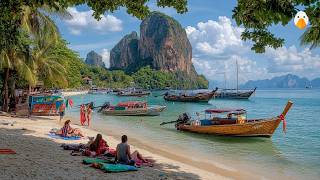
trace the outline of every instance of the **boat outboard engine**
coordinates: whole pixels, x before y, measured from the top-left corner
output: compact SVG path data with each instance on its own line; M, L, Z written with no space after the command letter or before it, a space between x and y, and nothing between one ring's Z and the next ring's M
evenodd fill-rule
M103 111L102 110L110 107L110 102L107 102L103 104L98 111L99 112Z
M179 117L176 124L175 125L178 129L178 125L183 124L189 123L187 122L192 118L187 114L189 113L184 113L180 115L179 116Z

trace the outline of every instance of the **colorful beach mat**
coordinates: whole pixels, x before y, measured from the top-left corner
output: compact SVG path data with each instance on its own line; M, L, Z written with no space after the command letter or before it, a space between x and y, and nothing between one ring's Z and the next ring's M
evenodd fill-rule
M53 133L49 133L48 136L55 139L71 140L79 140L82 138L79 136L65 137L63 137L59 135L57 135Z
M93 163L92 166L96 168L100 169L106 172L122 172L133 171L137 171L138 169L137 167L128 165L120 164L101 163Z
M16 154L16 152L14 150L10 149L0 149L0 154Z
M101 163L112 163L112 160L106 159L92 158L85 158L84 160L83 158L83 163L86 164Z

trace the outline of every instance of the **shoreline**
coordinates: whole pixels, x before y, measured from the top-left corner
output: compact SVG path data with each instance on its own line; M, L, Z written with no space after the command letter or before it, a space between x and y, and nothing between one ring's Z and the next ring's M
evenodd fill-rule
M142 179L158 179L163 174L170 179L176 179L178 174L181 179L226 179L231 178L244 179L253 178L254 176L243 174L239 172L233 173L229 170L225 170L221 168L212 168L206 169L192 165L194 163L201 163L193 160L187 160L172 154L167 154L167 156L162 156L167 153L155 148L153 149L135 141L133 137L128 139L132 147L131 150L138 150L144 157L152 157L156 162L153 168L145 167L140 168L139 171L130 173L122 173L125 174L134 174L139 175L143 174ZM32 117L31 119L23 118L14 118L1 116L2 121L6 121L11 123L15 122L13 126L0 124L0 134L3 134L3 131L7 131L12 130L17 132L20 131L31 131L31 132L18 136L14 139L12 139L14 145L18 149L14 149L17 153L14 159L17 160L15 166L19 166L19 156L23 154L23 150L18 147L23 146L24 141L19 142L19 139L24 138L25 135L37 138L42 138L46 140L48 145L52 141L56 143L85 143L89 140L84 139L73 141L67 141L59 139L53 139L48 136L47 135L51 128L61 128L63 121L59 123L58 117ZM94 136L98 133L101 133L111 147L115 147L120 140L117 139L113 136L107 135L91 128L78 126L76 123L75 119L67 118L72 120L72 126L80 129L88 136ZM69 154L70 152L62 149L57 145L56 149L61 149L56 153L63 153L68 155L67 157L69 160L75 158ZM10 168L2 167L7 169L11 174L16 171ZM5 173L0 173L0 177L4 175L3 179L8 178ZM0 160L6 162L5 156L1 155ZM72 168L84 168L84 165L78 166ZM160 172L161 172L158 177L155 176L155 172ZM93 172L97 172L92 168L86 168ZM48 149L42 149L42 145L39 150L41 151L45 151ZM162 168L161 164L166 164L166 168ZM29 177L27 176L19 177L18 173L18 179ZM120 176L116 179L127 179ZM1 146L7 142L1 142ZM81 155L79 159L85 159ZM40 175L47 172L40 172L39 175ZM61 178L66 180L67 176ZM11 158L10 162L15 163ZM145 171L152 171L155 171L154 173ZM14 148L12 147L2 147L5 148ZM34 154L31 154L31 160ZM35 167L30 166L31 169ZM10 133L16 135L16 133ZM75 163L79 165L79 162ZM10 158L9 154L7 157ZM71 164L69 167L74 165ZM58 176L59 172L57 172ZM7 163L0 163L3 164Z
M62 91L62 95L66 97L79 95L83 95L88 94L88 90L83 90L85 91Z

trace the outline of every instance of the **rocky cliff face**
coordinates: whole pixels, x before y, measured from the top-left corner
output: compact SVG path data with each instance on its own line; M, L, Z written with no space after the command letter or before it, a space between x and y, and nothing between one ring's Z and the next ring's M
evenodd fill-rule
M190 74L195 75L196 73L191 60L192 56L192 48L185 31L177 21L170 17L158 12L153 12L150 16L143 20L140 26L140 38L139 40L136 31L130 34L121 39L119 43L110 51L110 65L111 69L121 69L132 72L140 67L147 65L151 65L152 69L161 70L172 72L181 71Z
M94 51L90 51L87 55L85 62L86 64L96 66L105 67L105 65L103 61L102 60L102 56L97 53Z
M158 12L154 12L148 18L144 19L140 26L140 32L139 51L140 59L148 59L152 60L152 64L154 69L169 71L173 72L178 70L186 72L189 74L195 72L191 61L192 55L192 48L185 31L177 21L170 17Z
M131 64L133 64L137 62L139 57L138 52L138 37L137 32L133 31L132 33L125 36L121 39L111 51L110 54L110 67L113 69L124 69L128 68Z

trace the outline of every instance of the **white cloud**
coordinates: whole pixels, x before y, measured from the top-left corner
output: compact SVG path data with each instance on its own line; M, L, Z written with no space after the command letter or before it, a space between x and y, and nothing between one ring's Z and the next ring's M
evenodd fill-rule
M102 59L102 60L105 64L105 67L109 68L110 66L110 51L107 49L102 49L101 53Z
M186 27L186 32L190 41L195 49L196 52L202 53L202 55L214 56L220 54L225 53L225 51L232 51L236 50L238 51L244 47L243 43L241 39L241 33L243 32L243 28L232 26L231 20L224 16L220 16L217 21L209 20L206 22L200 22L197 24L197 28L190 26Z
M92 10L86 11L78 11L75 7L71 7L66 10L72 15L72 19L66 19L65 22L66 23L71 34L77 35L81 34L82 31L88 29L92 29L98 32L105 33L103 32L112 31L121 31L122 29L122 21L116 17L112 15L102 15L100 20L99 21L97 20L92 16L93 12Z
M236 75L237 68L236 63L238 63L239 77L239 83L243 83L247 81L249 79L255 79L258 77L262 77L266 78L267 76L267 69L262 67L259 67L256 62L247 58L244 58L237 55L233 55L228 58L223 60L224 61L219 60L214 62L210 59L205 59L193 58L192 60L195 67L198 72L205 75L209 80L219 80L221 81L225 79L224 74L226 77L227 82L228 80L228 87L230 88L234 88L237 74ZM255 78L249 77L253 74L254 74Z
M300 51L294 46L290 46L289 48L285 47L277 48L279 49L274 49L268 48L266 52L266 54L269 58L269 60L270 64L268 68L269 72L273 73L273 72L277 73L278 72L289 72L287 73L295 72L301 74L305 74L306 76L311 75L317 72L319 72L320 66L320 56L316 54L313 54L309 49L305 49Z
M223 81L225 72L227 76L227 81L234 85L236 76L236 69L235 62L238 61L239 67L239 81L243 83L249 80L263 79L285 74L290 73L311 78L318 77L320 76L320 56L309 50L310 49L299 50L295 46L278 48L278 49L267 48L265 54L256 54L254 51L250 50L252 43L250 42L245 42L241 40L241 33L243 32L243 28L239 27L232 23L228 17L220 16L217 21L209 20L206 22L199 22L196 27L189 26L185 29L193 48L193 62L198 72L205 75L209 80L218 80Z

